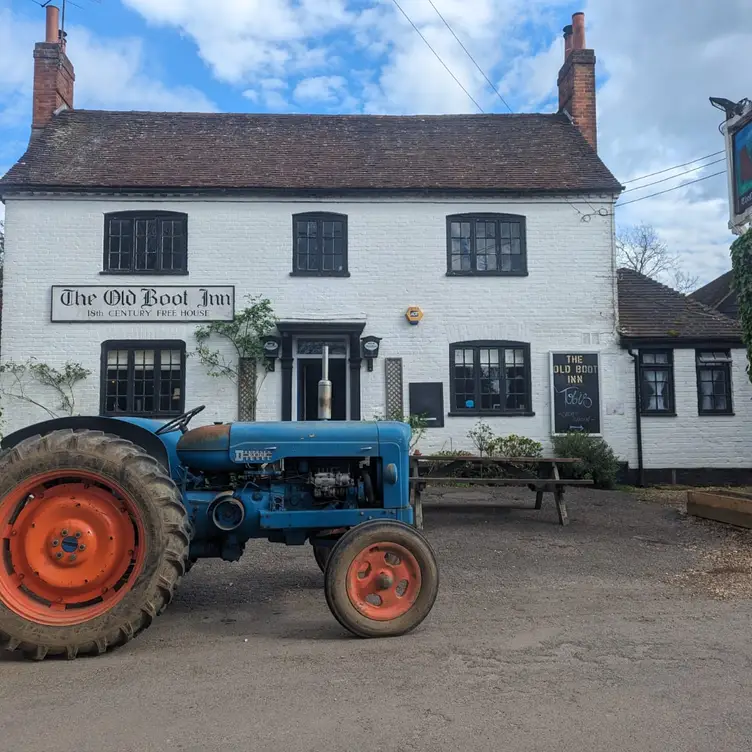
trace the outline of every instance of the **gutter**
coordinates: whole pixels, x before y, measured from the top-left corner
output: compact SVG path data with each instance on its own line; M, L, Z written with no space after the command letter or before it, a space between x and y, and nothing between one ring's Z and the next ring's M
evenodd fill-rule
M638 487L645 487L644 475L643 452L643 444L641 418L641 393L639 373L639 365L638 354L635 354L630 346L628 350L629 355L633 358L634 362L635 396L635 410L638 460Z

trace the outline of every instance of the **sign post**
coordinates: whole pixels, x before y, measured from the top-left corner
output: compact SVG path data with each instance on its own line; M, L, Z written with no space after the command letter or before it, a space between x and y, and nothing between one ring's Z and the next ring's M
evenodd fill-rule
M602 435L601 418L601 384L598 352L558 352L550 352L551 406L552 434L561 435L571 432L582 432L598 436Z

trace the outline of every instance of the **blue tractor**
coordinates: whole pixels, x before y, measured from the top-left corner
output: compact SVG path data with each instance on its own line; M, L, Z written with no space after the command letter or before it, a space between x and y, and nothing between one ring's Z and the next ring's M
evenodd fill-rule
M410 491L409 454L410 428L402 422L343 422L219 423L189 428L190 421L205 408L200 406L167 422L135 418L69 417L38 423L5 437L0 456L0 645L38 660L58 654L70 659L119 647L146 629L169 604L181 579L199 558L240 559L248 539L261 538L290 545L310 544L323 574L326 601L334 617L350 632L364 638L407 634L430 613L438 593L439 575L433 550L415 523Z

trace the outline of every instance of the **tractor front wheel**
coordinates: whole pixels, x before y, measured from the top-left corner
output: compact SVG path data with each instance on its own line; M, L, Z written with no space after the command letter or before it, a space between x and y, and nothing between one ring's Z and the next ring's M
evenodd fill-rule
M403 635L415 629L429 614L437 597L439 585L439 573L434 553L424 535L411 526L400 522L388 520L376 520L358 525L341 537L330 553L325 572L325 593L328 606L339 623L355 635L362 637L382 637Z
M177 488L162 465L131 442L96 431L62 430L24 440L0 458L0 646L38 660L56 654L72 659L84 654L99 654L126 643L147 628L167 606L186 567L191 529Z

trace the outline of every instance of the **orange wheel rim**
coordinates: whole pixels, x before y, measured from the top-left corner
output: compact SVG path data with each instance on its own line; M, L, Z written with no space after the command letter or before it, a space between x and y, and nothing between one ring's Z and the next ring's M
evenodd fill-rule
M31 477L0 500L0 601L19 616L35 623L53 626L76 625L100 616L118 604L132 588L143 567L145 555L143 523L134 503L118 485L95 472L77 471L53 471Z
M391 542L381 542L369 546L361 551L355 558L348 569L346 580L347 594L353 606L363 615L370 619L381 621L393 620L405 614L414 605L421 588L421 569L416 557L404 546Z

